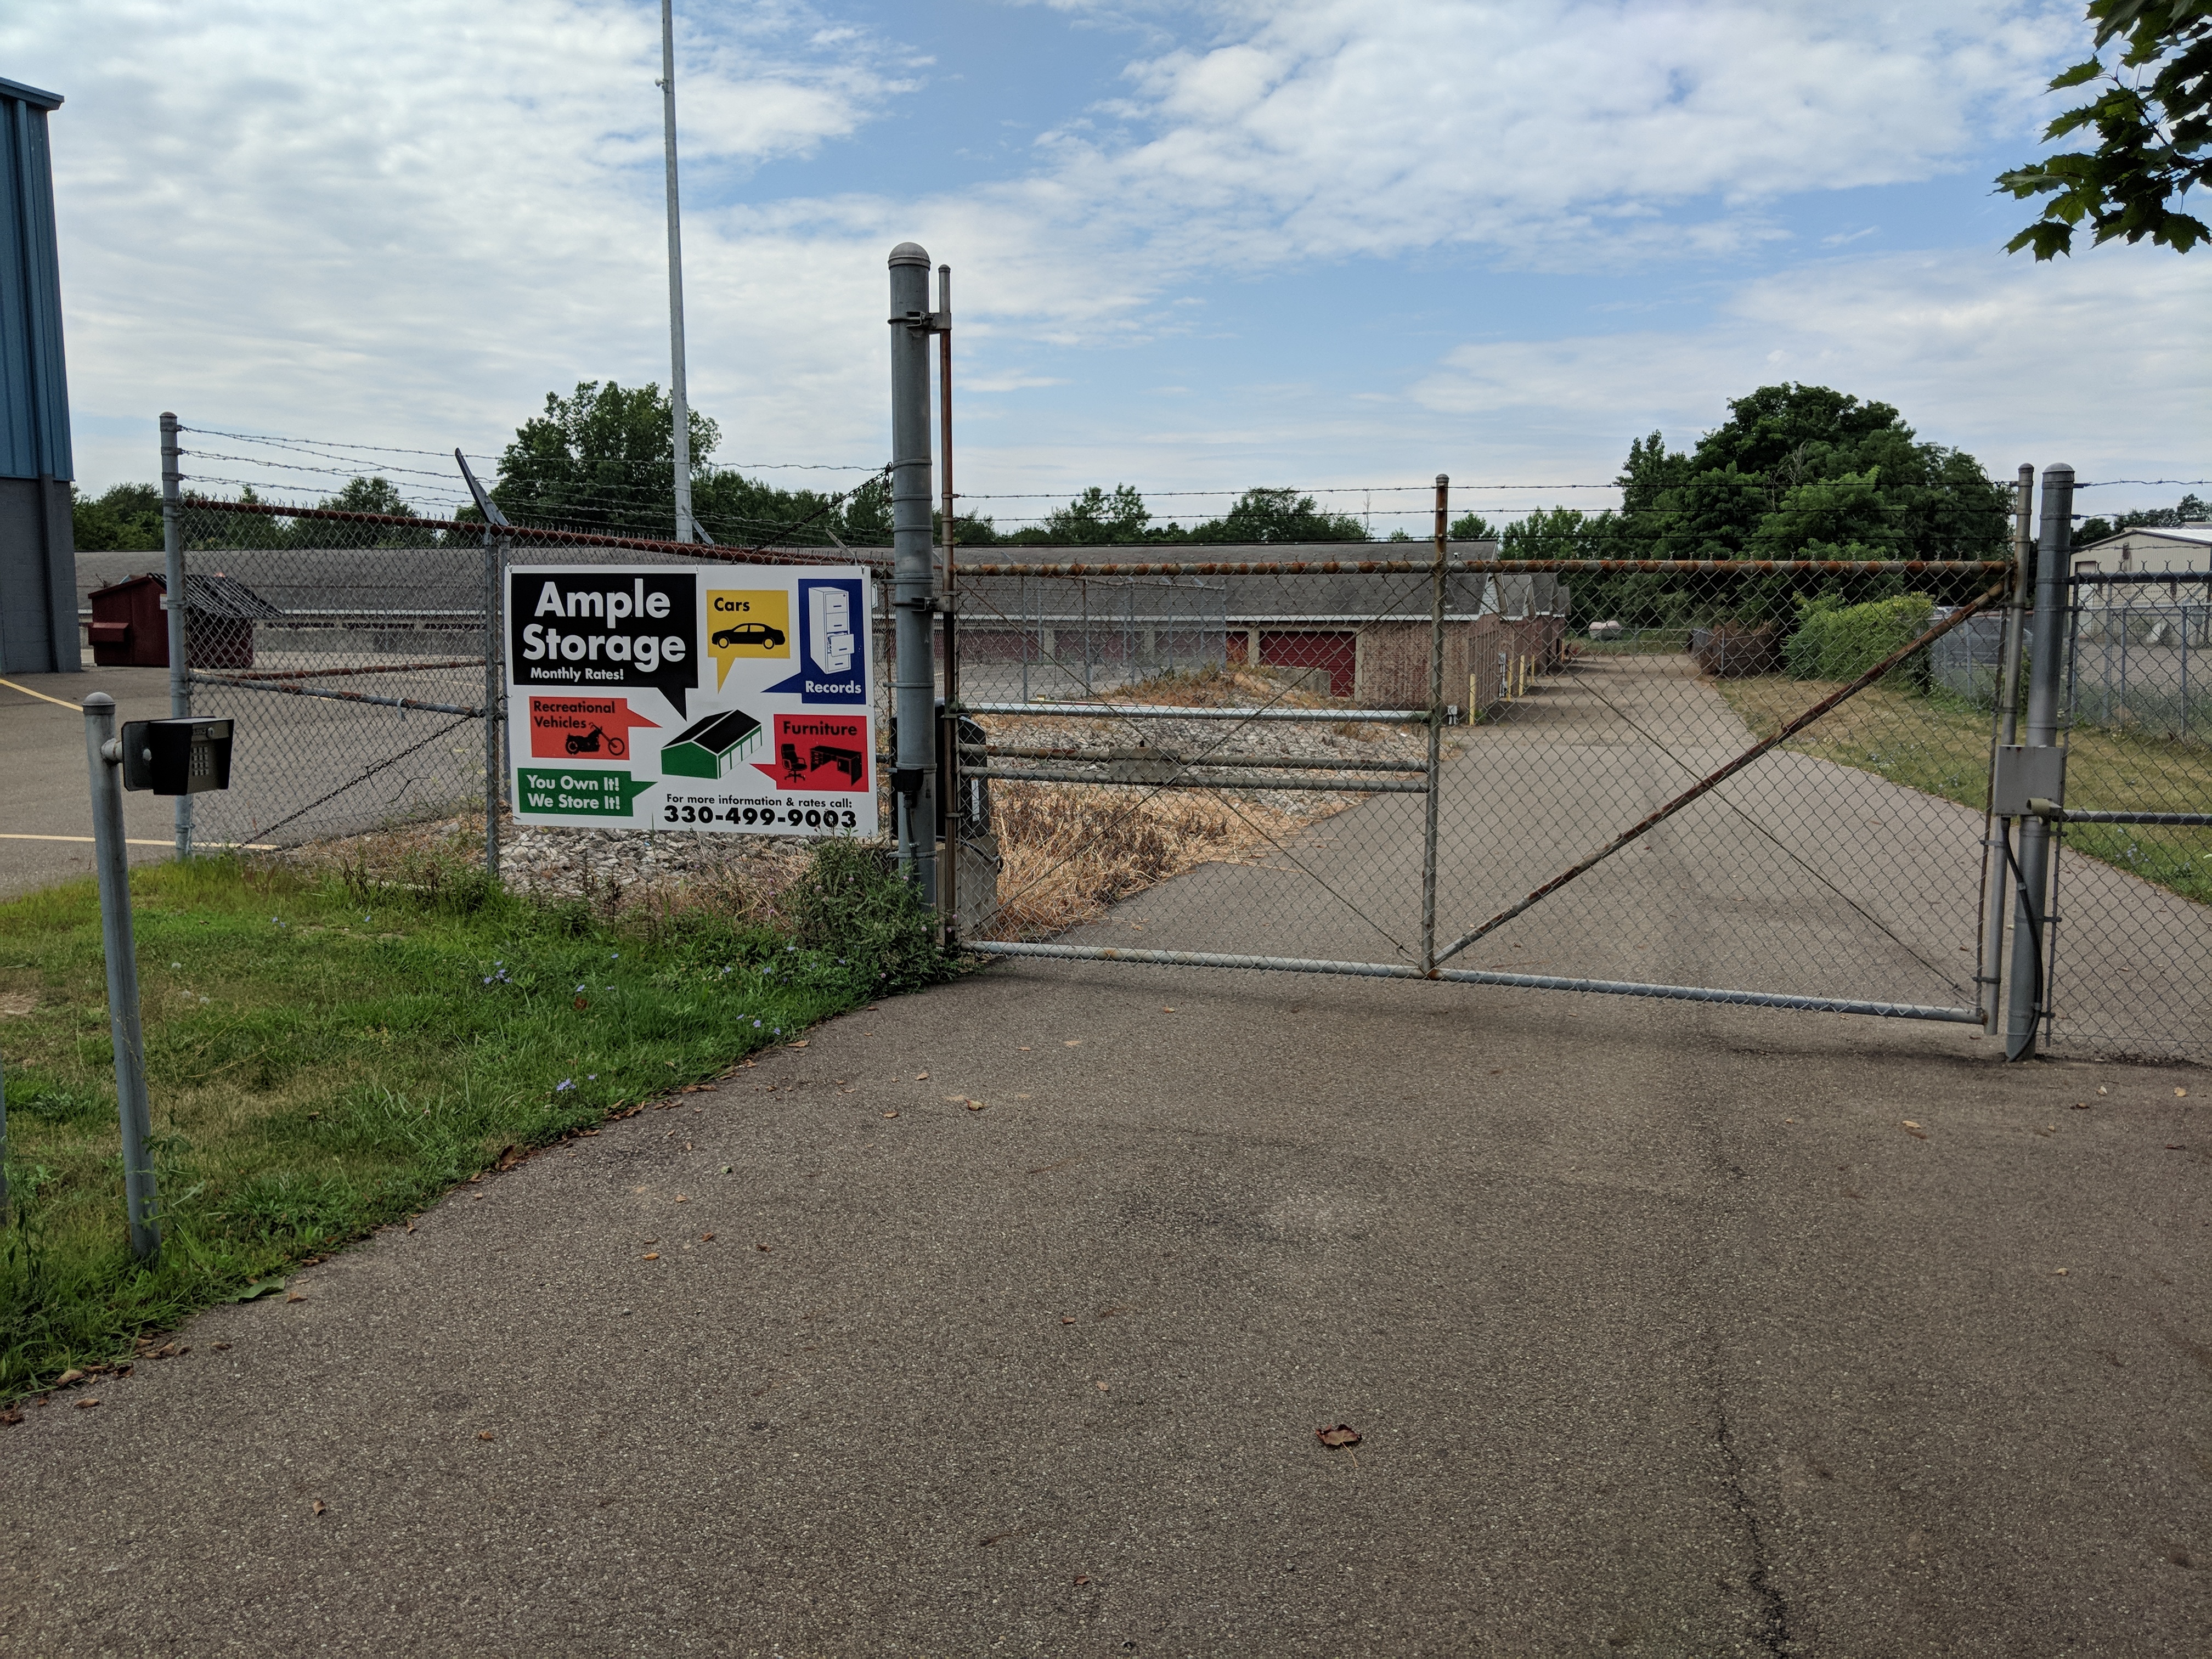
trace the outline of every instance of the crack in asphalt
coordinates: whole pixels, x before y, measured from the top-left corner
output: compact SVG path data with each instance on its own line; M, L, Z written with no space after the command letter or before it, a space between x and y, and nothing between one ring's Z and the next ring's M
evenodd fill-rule
M1754 1635L1759 1652L1782 1659L1799 1650L1792 1629L1789 1606L1781 1593L1769 1580L1766 1549L1759 1516L1743 1486L1741 1459L1735 1443L1724 1395L1716 1389L1716 1442L1723 1456L1729 1502L1744 1526L1749 1546L1750 1566L1744 1581L1760 1603Z

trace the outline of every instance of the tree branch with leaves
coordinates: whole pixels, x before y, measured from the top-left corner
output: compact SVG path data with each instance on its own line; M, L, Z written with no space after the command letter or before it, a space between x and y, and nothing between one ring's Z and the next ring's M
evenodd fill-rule
M2048 196L2041 218L2011 239L2008 252L2032 247L2038 261L2071 252L2074 232L2086 224L2094 233L2094 245L2120 238L2132 244L2146 237L2182 252L2212 237L2212 229L2181 206L2191 187L2212 184L2212 0L2090 0L2086 15L2096 29L2093 55L2051 81L2051 91L2094 85L2095 95L2051 120L2044 135L2045 143L2094 129L2097 148L2070 151L1998 175L1997 186L2023 201ZM2102 55L2116 41L2125 42L2115 63L2108 64Z

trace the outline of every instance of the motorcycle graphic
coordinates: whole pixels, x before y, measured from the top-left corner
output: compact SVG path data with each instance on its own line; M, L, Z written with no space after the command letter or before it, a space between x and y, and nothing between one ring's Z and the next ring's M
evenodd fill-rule
M566 752L571 756L605 753L611 758L626 758L629 747L626 736L605 733L601 727L593 725L586 733L570 733L565 739Z

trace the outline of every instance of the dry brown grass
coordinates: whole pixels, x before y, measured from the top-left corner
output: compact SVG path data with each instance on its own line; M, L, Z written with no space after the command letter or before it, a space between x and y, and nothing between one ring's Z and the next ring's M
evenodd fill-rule
M1036 783L1000 783L994 796L994 823L1004 862L998 884L1000 908L984 929L988 937L1004 939L1037 939L1098 918L1109 905L1206 863L1242 859L1295 833L1306 820L1214 793L1160 792Z
M769 926L777 921L780 896L809 866L805 847L781 841L669 832L648 840L635 832L546 830L502 824L502 878L509 890L552 902L578 903L605 920L647 917L665 921L694 910ZM430 893L473 880L483 860L483 817L480 812L313 842L264 857L264 862L338 878L362 891L387 887Z

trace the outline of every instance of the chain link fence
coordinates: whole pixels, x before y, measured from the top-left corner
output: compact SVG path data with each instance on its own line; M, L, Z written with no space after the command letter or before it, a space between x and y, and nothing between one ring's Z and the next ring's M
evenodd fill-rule
M2212 1053L2212 824L2067 821L2056 825L2046 1036L2058 1050L2201 1059ZM2212 815L2212 577L2081 573L2069 578L2063 733L2067 751L2065 804L2070 813L2109 813L2123 818Z
M487 605L508 562L588 563L869 562L848 553L754 555L686 550L676 544L514 527L488 549L481 524L187 499L179 513L185 567L186 669L193 712L236 720L231 788L191 798L194 838L202 843L289 845L483 811L513 769L487 763L486 708L499 720L503 695L498 640L487 635ZM879 611L873 626L879 648L889 640L888 616ZM878 717L889 712L878 687Z
M1074 584L1109 575L1224 582L1224 660L1100 680L1041 631L1023 699L968 692L1000 671L964 645L985 621L963 592L961 699L981 729L963 775L989 781L996 886L969 941L980 951L1405 976L1808 1007L1978 1024L1984 856L1996 620L2010 567L1994 563L1508 562L1453 556L1443 569L1419 561L1296 566L984 567L1050 613L1078 608ZM2209 1053L2203 891L2073 829L2062 883L2069 981L2126 964L2137 1015L2117 1020L2060 987L2057 1025L2106 1052Z

